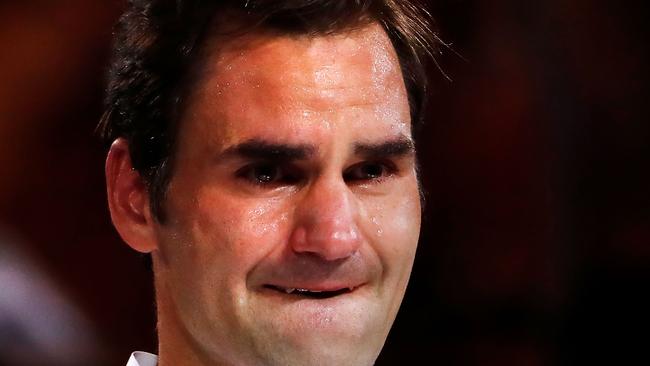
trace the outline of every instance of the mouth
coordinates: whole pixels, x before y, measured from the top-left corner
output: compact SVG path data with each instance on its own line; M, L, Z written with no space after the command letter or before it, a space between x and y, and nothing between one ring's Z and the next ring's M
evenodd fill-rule
M336 289L328 290L322 290L303 288L284 287L275 285L264 285L263 287L281 294L286 295L306 298L315 299L326 299L347 294L353 292L355 289L355 287L345 287Z

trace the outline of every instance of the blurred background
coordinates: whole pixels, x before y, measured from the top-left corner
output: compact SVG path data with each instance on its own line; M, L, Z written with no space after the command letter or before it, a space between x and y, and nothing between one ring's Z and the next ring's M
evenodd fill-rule
M419 146L424 185L428 195L422 235L411 284L393 331L377 364L501 365L529 365L650 364L650 302L645 294L650 286L650 126L647 116L649 74L647 20L641 1L574 0L516 1L439 0L427 2L443 37L460 56L445 48L438 60L452 82L432 67L433 90L428 120ZM111 226L105 201L103 163L105 152L92 133L101 113L102 91L112 27L125 1L105 0L0 1L0 365L124 365L131 350L156 351L153 289L144 258L125 247Z

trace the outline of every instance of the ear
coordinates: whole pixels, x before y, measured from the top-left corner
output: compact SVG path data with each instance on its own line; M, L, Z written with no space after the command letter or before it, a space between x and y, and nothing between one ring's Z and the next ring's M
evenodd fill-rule
M152 216L149 203L149 195L140 173L133 169L129 153L129 147L127 141L121 137L113 142L108 154L105 167L108 203L113 224L124 241L131 247L139 252L148 253L158 248L155 234L155 222Z

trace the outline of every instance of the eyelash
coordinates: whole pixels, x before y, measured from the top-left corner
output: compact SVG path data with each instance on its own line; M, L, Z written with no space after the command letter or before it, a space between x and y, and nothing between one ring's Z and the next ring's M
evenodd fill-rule
M291 184L299 182L301 178L299 174L300 173L292 172L292 169L285 165L268 162L260 162L256 163L250 164L238 170L236 176L252 184L259 186L268 186L286 184ZM261 171L264 169L270 169L271 170ZM280 178L278 180L278 174Z
M280 186L286 184L294 184L300 182L303 178L303 174L296 168L285 164L269 162L257 162L245 166L237 171L236 176L254 185L264 187ZM366 161L356 164L346 169L343 173L343 178L346 182L354 184L364 184L365 182L376 183L380 183L397 172L397 168L394 163L383 161ZM358 171L365 168L366 171ZM374 168L374 170L367 170Z

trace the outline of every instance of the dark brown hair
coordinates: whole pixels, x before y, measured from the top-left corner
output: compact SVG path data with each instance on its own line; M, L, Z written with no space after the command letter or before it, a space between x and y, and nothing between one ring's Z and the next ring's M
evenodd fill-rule
M166 188L171 176L171 165L179 119L183 108L184 86L188 81L188 75L196 65L198 53L203 41L222 14L235 14L246 30L261 27L282 33L295 33L315 35L332 33L367 22L378 22L384 28L397 52L408 93L414 132L422 121L426 90L425 64L439 44L438 39L431 29L430 19L425 11L411 2L402 0L155 0L130 0L127 9L117 23L113 57L109 71L104 114L98 126L98 132L107 145L121 136L128 141L132 166L139 172L147 186L153 213L160 222L164 220L163 204Z

